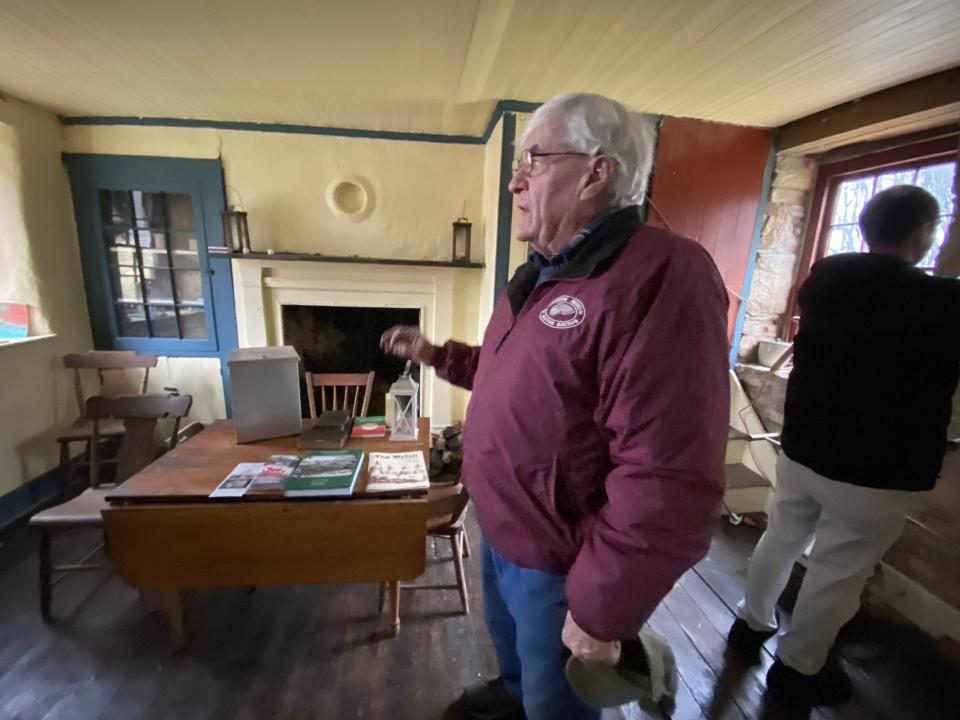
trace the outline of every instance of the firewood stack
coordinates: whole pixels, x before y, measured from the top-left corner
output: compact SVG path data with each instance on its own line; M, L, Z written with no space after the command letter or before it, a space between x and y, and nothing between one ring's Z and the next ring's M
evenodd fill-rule
M462 459L462 423L458 422L453 425L446 427L438 434L434 434L430 459L430 478L437 478L441 476L448 476L452 479L458 478Z

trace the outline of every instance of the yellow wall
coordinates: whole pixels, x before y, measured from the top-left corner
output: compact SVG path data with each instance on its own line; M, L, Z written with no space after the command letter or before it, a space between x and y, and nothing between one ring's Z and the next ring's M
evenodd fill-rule
M476 227L480 215L484 148L480 146L226 130L108 126L65 126L67 152L183 157L222 158L229 205L241 203L248 214L252 249L350 256L450 260L452 223L465 211ZM327 188L335 180L358 176L370 182L374 198L373 212L366 219L356 223L336 216L326 203ZM474 243L473 260L482 261L481 244Z
M512 216L510 253L508 278L511 277L516 269L527 260L530 250L528 243L516 240L516 228L518 223L516 204L514 203L512 207ZM531 116L531 113L518 113L516 123L516 142L517 146L514 151L515 156L519 148L519 140L524 129Z
M6 493L55 466L59 457L54 436L77 416L67 373L63 370L61 358L64 353L89 350L91 343L75 228L67 178L60 156L62 146L60 125L55 115L18 102L0 100L0 269L0 299L26 302L31 305L32 334L52 333L56 336L23 344L0 346L0 375L3 379L0 409L0 494Z
M478 315L477 325L479 342L491 315L494 302L494 283L498 217L499 183L500 160L503 137L503 122L502 117L495 127L484 150L482 205L483 210L482 215L480 238L485 265L480 283L477 301Z

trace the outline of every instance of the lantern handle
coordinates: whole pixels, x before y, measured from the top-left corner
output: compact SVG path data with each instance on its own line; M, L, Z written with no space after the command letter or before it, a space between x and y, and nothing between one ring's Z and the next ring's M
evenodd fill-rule
M409 376L411 367L411 360L407 359L402 376L407 377L405 376Z

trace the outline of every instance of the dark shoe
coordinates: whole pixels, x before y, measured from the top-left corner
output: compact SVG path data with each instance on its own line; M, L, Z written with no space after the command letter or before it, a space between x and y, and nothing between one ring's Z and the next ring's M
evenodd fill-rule
M727 637L729 646L743 659L755 663L759 662L761 649L765 641L775 634L776 630L757 631L752 629L743 618L738 618L731 627Z
M465 690L459 699L444 717L460 717L466 720L526 720L521 701L507 690L502 678L498 678L471 687Z
M786 697L796 702L811 706L824 705L837 705L847 702L852 695L852 683L845 671L837 665L827 665L815 675L805 675L787 666L777 659L767 673L767 687L770 692Z

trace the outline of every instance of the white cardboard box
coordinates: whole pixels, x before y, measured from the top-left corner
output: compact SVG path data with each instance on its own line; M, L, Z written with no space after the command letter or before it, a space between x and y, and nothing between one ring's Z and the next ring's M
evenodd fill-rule
M228 359L233 410L233 418L236 428L238 443L299 434L302 428L299 369L299 357L294 348L287 346L274 347L242 348L230 352Z

